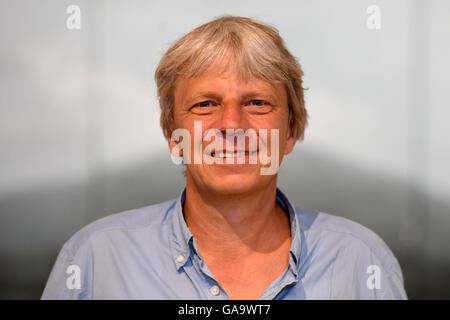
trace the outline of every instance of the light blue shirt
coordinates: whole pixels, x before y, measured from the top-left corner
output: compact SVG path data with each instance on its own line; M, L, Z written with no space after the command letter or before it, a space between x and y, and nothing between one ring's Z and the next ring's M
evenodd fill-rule
M93 222L76 233L61 249L42 295L42 299L228 299L228 295L203 261L194 237L186 225L183 215L184 190L177 199L112 215ZM262 294L259 299L406 299L401 269L395 257L385 243L373 231L347 219L320 212L311 212L294 207L281 191L277 190L277 201L289 215L292 240L288 267Z

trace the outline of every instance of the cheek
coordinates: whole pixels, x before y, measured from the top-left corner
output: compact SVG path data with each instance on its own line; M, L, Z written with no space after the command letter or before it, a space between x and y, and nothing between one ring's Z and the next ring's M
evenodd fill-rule
M275 121L269 124L267 121L265 126L261 126L260 128L265 129L266 134L262 134L260 130L259 135L262 139L265 146L271 151L268 152L272 155L275 150L278 155L281 156L285 153L287 148L289 147L287 143L288 139L287 135L287 131L283 125L280 121L276 122Z

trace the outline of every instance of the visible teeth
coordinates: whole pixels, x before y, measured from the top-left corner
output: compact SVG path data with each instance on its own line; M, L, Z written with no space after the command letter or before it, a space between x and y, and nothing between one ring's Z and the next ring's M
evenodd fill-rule
M233 153L225 153L221 151L219 151L215 153L214 156L220 158L224 158L239 157L244 156L249 153L244 152L246 151L244 151ZM255 152L251 152L250 154L252 154Z

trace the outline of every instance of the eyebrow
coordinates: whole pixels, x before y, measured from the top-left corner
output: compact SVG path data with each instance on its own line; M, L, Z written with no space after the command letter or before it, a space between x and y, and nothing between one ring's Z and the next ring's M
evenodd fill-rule
M190 103L194 102L194 100L205 98L210 98L217 99L217 100L221 99L221 95L220 95L213 91L199 91L201 92L197 92L194 96L190 97L187 101Z

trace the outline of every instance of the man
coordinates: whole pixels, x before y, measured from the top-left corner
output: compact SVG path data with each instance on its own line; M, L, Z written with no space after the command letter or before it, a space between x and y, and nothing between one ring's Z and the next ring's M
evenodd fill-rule
M307 121L307 114L303 100L302 71L296 60L285 47L277 31L271 27L248 18L227 16L212 21L192 31L177 42L166 52L155 74L162 113L161 124L174 159L181 158L186 166L186 187L175 200L113 215L92 223L73 236L61 250L42 297L46 299L369 299L406 299L401 270L395 257L382 240L371 231L354 222L324 213L306 211L295 207L277 187L277 170L284 156L292 151L297 140L302 140Z

